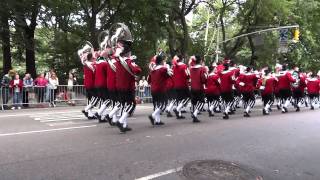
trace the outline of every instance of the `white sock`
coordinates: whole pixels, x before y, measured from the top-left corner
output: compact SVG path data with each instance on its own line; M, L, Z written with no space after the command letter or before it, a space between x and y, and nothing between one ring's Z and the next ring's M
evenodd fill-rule
M245 111L248 113L249 113L251 107L250 106L249 104L248 106L247 106Z
M212 112L213 112L214 108L214 107L213 103L211 106L210 104L209 111Z
M183 103L180 103L177 108L177 112L178 110L180 112L183 106Z
M112 117L112 122L115 123L118 121L118 117L115 113Z
M269 112L270 105L268 104L266 104L265 108L264 108L267 113Z
M86 112L88 112L88 117L93 117L94 115L94 111L93 113L92 109L90 109Z
M99 109L98 111L98 115L102 115L102 114L105 110L107 108L107 104L105 103L103 103Z
M225 110L225 113L229 113L230 106L227 106Z
M114 117L112 116L118 112L120 108L118 106L114 106L114 107L109 114L109 117Z
M168 107L167 106L167 111L170 112L171 112L174 106L174 101L171 101Z
M127 112L123 112L122 116L120 117L119 122L122 123L124 128L127 127L127 118L129 115L129 113Z
M287 99L284 105L284 107L286 107L287 108L290 103L289 99L288 101Z
M198 108L197 110L196 108L195 111L194 110L193 114L196 118L199 112Z
M155 118L156 118L157 114L161 115L160 114L161 110L160 108L156 108L154 112L152 113L152 117Z
M300 102L296 105L299 107L301 107L301 102Z

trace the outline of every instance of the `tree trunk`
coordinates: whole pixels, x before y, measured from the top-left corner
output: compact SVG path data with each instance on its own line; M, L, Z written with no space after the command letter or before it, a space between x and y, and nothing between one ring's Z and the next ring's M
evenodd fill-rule
M95 50L99 49L99 44L97 39L97 35L96 31L97 33L96 24L96 14L92 13L92 17L90 17L88 25L89 25L90 37L90 41L92 44Z
M254 66L255 65L255 61L257 57L256 56L256 47L254 45L253 41L252 36L248 36L249 44L251 49L251 53L250 66Z
M187 55L189 44L189 39L188 28L185 18L184 14L183 13L180 17L182 26L183 34L183 41L181 43L181 53L185 58Z
M7 72L11 69L12 69L11 53L10 42L10 32L8 20L9 19L8 14L4 13L2 14L1 15L1 27L2 25L1 32L2 45L3 57L3 74L9 73Z
M35 29L31 28L26 28L25 31L25 38L26 56L26 72L30 73L34 79L37 75L35 63L35 44L34 35Z

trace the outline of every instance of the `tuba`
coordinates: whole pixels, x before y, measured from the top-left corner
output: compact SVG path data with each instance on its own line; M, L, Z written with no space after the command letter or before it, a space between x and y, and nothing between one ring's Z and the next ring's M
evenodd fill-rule
M86 60L87 60L85 55L91 52L92 53L94 49L92 44L88 41L85 41L85 42L81 49L78 50L77 53L81 60L81 61L83 65Z

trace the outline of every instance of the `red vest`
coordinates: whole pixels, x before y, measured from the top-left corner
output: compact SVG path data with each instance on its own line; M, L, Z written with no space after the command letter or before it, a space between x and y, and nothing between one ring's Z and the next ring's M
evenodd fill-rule
M191 86L191 90L196 91L200 91L204 92L204 85L206 82L206 71L205 67L204 67L200 65L193 65L190 70Z

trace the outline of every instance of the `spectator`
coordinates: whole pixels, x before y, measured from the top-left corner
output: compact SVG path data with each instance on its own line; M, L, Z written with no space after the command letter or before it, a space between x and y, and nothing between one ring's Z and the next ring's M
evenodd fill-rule
M21 95L23 86L23 82L20 78L18 74L16 74L13 80L10 81L10 85L9 85L13 93L13 105L12 110L16 109L17 107L17 109L21 109Z
M32 79L30 74L28 73L26 73L24 78L23 79L23 89L22 98L23 106L25 107L29 107L29 91L30 93L32 86L33 88L33 79Z
M3 108L8 109L8 106L7 106L9 99L9 87L11 79L12 79L10 75L8 74L10 73L8 73L4 75L1 81L1 92L3 104Z
M73 99L75 98L74 95L75 97L74 93L75 95L74 90L74 86L77 85L78 85L77 80L73 73L69 73L69 76L67 80L67 88L68 92L67 95L68 93L67 99L68 97L68 104L72 105L76 104L75 103Z
M49 78L51 77L53 73L55 73L54 69L53 68L49 70L51 71L46 72L45 74L45 78L49 83ZM46 91L47 93L45 95L45 100L46 102L50 102L50 91L49 86L46 87Z
M147 96L146 91L147 93L146 88L147 86L148 88L148 83L145 78L145 76L142 76L142 79L140 80L138 85L139 89L139 94L142 99L143 100L144 99L143 97ZM144 102L142 100L142 103Z
M51 72L51 77L49 79L49 84L48 86L50 95L49 98L50 98L49 101L50 104L49 105L53 107L57 106L55 105L55 101L57 92L57 88L59 84L59 81L55 73L53 72Z
M44 77L44 73L41 73L37 79L36 77L36 80L34 82L36 93L38 97L38 103L43 103L44 101L44 99L46 88L48 84L48 80Z

